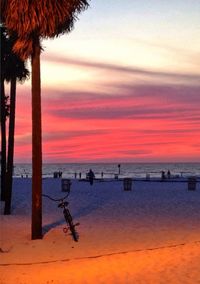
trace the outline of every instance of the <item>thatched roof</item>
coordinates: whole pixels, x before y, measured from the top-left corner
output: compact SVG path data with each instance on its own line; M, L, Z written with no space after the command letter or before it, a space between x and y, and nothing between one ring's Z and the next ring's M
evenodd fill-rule
M73 28L74 22L77 18L78 13L84 10L88 7L88 0L0 0L1 6L1 21L6 27L10 32L15 33L19 37L19 41L15 47L15 51L21 51L22 54L27 53L24 58L33 51L33 43L34 37L45 38L52 38L69 31Z

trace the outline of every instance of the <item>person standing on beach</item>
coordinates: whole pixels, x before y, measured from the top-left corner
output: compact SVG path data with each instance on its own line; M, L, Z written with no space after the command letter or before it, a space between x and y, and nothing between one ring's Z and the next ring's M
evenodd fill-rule
M118 164L118 170L119 170L118 174L120 175L120 170L121 166L122 165Z
M167 175L168 179L172 178L171 177L171 173L170 170L168 170Z
M94 172L90 169L88 174L90 185L93 185L93 181L95 177Z
M161 179L164 180L165 180L165 172L163 170L161 173Z

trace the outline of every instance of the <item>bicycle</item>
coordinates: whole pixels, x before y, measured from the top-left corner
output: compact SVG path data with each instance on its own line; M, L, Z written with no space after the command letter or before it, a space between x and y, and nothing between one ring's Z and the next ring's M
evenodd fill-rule
M70 212L68 208L69 202L64 200L69 196L69 191L68 194L62 198L58 199L55 199L51 197L48 195L42 194L43 197L46 197L53 201L58 202L59 202L58 207L59 208L63 208L63 213L65 220L68 225L68 227L64 227L63 230L64 233L67 233L69 229L70 230L74 240L75 241L77 242L78 240L78 235L75 229L75 227L79 225L80 223L73 224L73 220Z

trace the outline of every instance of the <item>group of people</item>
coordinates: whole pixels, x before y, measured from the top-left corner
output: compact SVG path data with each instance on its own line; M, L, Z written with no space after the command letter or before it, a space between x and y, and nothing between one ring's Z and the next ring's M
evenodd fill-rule
M93 183L93 179L95 178L94 172L90 169L88 173L86 173L86 179L92 180L91 181L91 183ZM79 179L83 178L82 177L82 173L80 172L78 175L79 175ZM77 177L77 173L75 171L74 176L76 180Z
M60 171L56 172L55 171L53 175L54 177L55 178L61 178L62 176L62 172Z
M164 170L163 172L162 170L161 175L162 180L166 179L166 175ZM169 169L167 172L167 178L170 179L171 177L171 173Z
M91 168L88 173L86 174L86 178L88 181L89 179L90 185L94 185L93 184L95 178L95 175L93 171L92 170ZM166 174L165 171L161 171L161 179L164 180L167 178L168 179L172 178L171 177L171 173L169 169ZM62 177L62 172L58 171L60 172L54 172L54 177ZM77 178L77 174L75 171L75 179ZM103 178L104 173L102 171L101 176ZM79 179L81 179L81 173L79 173Z
M74 176L76 180L77 177L77 173L75 171ZM79 176L79 178L80 180L82 175L80 171Z

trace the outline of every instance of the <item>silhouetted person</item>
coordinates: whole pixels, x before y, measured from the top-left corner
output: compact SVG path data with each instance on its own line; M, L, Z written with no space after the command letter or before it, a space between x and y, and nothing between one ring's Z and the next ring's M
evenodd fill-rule
M77 177L77 173L75 171L75 180Z
M81 171L79 174L79 179L81 179Z
M93 185L93 181L95 177L94 172L90 169L88 173L88 177L89 179L90 185Z
M120 174L120 169L121 165L119 163L118 165L118 170L119 170L118 174Z
M161 175L162 180L166 179L165 178L165 172L163 171L162 170Z
M104 173L102 171L101 173L101 177L103 180L103 177Z
M171 173L170 170L168 170L167 175L168 179L172 178L171 177Z

